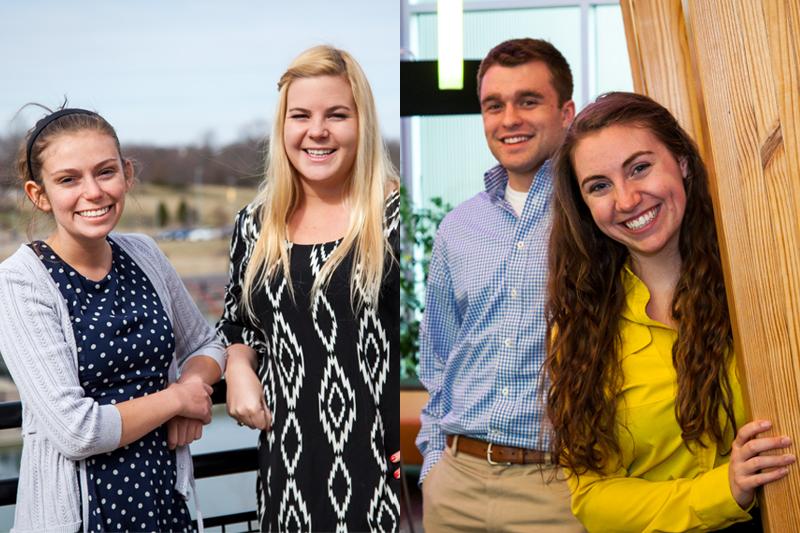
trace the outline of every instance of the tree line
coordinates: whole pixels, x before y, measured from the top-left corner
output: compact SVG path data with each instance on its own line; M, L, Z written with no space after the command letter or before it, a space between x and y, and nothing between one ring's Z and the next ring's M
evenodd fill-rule
M248 137L220 147L208 145L192 145L177 147L162 147L147 145L123 145L123 154L133 160L137 169L137 177L141 182L167 185L178 187L195 184L242 185L255 186L261 181L268 142L263 138L255 137ZM16 187L15 162L18 147L22 139L18 136L0 136L0 185L8 187ZM388 145L394 163L399 169L399 143L391 140Z

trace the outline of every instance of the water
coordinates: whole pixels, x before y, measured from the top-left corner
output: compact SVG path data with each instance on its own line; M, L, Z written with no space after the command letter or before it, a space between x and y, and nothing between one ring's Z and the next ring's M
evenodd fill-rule
M197 480L197 488L202 512L205 517L255 510L256 506L255 491L255 471L245 473L214 477ZM252 447L256 446L258 431L238 426L235 421L227 416L224 405L216 405L212 423L204 427L203 438L191 445L192 454L198 454ZM0 479L18 477L21 447L0 449ZM14 506L2 506L0 510L0 531L8 531L13 524ZM190 502L189 507L194 517L194 505ZM236 531L229 527L227 531Z

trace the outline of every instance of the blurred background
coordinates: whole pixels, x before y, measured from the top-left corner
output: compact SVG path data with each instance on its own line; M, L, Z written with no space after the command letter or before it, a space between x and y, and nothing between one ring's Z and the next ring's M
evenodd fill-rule
M219 317L228 268L228 245L234 214L253 198L262 174L266 142L277 100L276 82L290 61L301 51L316 44L330 44L352 52L367 73L377 102L382 131L398 167L400 138L398 47L400 39L400 6L393 2L357 0L333 4L319 0L288 2L248 0L174 0L167 2L152 0L3 0L0 7L0 261L29 239L45 237L50 229L45 216L30 224L31 207L14 175L13 162L22 136L46 111L32 106L19 110L30 101L54 108L63 104L99 111L117 130L125 156L136 160L139 182L129 197L119 231L145 232L157 239L211 323ZM255 473L250 473L200 479L198 488L205 517L255 510ZM257 433L237 427L224 413L224 406L215 406L215 419L192 449L195 454L255 446ZM20 441L18 429L0 430L0 480L18 477ZM17 400L16 389L0 364L0 400ZM0 507L0 531L11 529L13 506Z

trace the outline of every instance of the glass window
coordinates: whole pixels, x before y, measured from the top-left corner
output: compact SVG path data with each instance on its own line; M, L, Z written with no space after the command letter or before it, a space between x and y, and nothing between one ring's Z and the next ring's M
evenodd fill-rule
M507 39L526 37L534 37L547 40L559 49L572 66L576 92L581 88L580 68L576 68L580 59L580 9L576 7L560 8L508 9L495 11L483 10L464 13L464 58L469 59L482 59L492 47ZM416 58L422 60L432 60L437 58L437 17L435 13L423 13L415 16L412 25L412 36L416 36L416 40L412 39L412 50ZM582 101L582 95L575 93L576 101Z
M589 65L589 85L590 99L594 99L597 95L611 91L633 91L633 85L622 14L619 5L594 6L590 11Z
M427 205L430 198L439 197L454 206L483 189L483 173L496 164L486 144L480 115L459 115L453 116L419 117L413 119L412 140L414 164L413 181L414 200L417 205ZM464 56L468 59L482 59L492 47L506 39L529 36L546 39L554 44L565 56L571 65L577 65L580 58L580 9L576 7L561 8L508 9L492 11L487 10L464 12ZM415 57L421 60L431 60L437 57L436 13L421 13L412 17L410 44ZM579 98L581 71L572 66L576 92L575 97Z
M581 10L576 0L575 6L465 11L464 16L464 54L466 59L482 59L493 46L504 40L520 37L534 37L548 40L562 52L572 68L575 88L573 98L579 107L599 94L612 90L633 90L621 12L618 5L596 5L588 10L588 57L581 57ZM411 121L411 180L414 204L426 206L431 198L437 197L454 206L483 189L483 173L497 163L486 146L480 114L455 116L415 117ZM436 12L421 12L411 15L409 30L409 45L415 58L422 60L437 59ZM583 72L588 76L588 95L583 94ZM410 0L410 4L429 3Z

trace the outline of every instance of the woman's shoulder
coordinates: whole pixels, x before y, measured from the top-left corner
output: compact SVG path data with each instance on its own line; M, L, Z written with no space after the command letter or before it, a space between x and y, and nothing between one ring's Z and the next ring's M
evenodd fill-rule
M34 251L27 245L23 244L10 256L1 262L0 263L0 271L11 272L30 272L32 266L35 266L39 264L39 259Z
M152 237L145 234L135 233L115 233L109 235L110 239L122 248L127 254L137 257L144 255L151 257L161 255L162 253L156 242Z
M385 205L387 209L393 206L399 208L400 198L400 191L399 184L393 181L392 182L388 182L385 188Z
M138 233L120 233L114 232L109 236L112 240L121 245L142 247L143 248L157 248L157 245L154 239L149 235Z
M60 300L60 294L50 275L37 254L27 245L23 244L10 256L0 263L0 298L14 298L18 295L27 294L33 291L40 296L49 295L45 298L52 298L54 302ZM27 301L27 296L23 299Z
M234 225L234 232L244 237L257 239L260 232L262 216L264 207L263 203L256 199L245 206L236 214Z
M395 230L399 223L400 203L400 192L399 185L395 182L388 182L386 189L386 193L384 206L385 220L387 231L390 233Z

